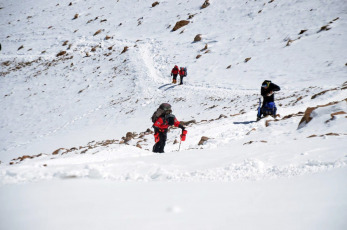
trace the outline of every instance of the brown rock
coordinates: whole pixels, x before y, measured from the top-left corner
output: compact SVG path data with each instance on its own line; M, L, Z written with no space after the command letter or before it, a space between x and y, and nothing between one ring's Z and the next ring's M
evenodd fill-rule
M196 59L199 59L202 55L201 56L200 54L196 56Z
M246 58L244 62L247 63L250 59L251 61L251 57L247 58Z
M58 57L64 55L68 52L64 51L61 51L55 56Z
M157 6L159 3L158 1L157 1L153 3L152 6L153 7Z
M52 153L52 155L56 155L64 151L66 149L62 148L60 148L56 150Z
M179 29L184 26L188 25L188 24L191 22L186 20L182 20L177 22L172 30L173 31L175 31Z
M202 39L201 34L199 34L195 36L194 41L195 42L201 41ZM206 43L206 45L207 45L207 44Z
M128 51L128 46L125 46L122 52L120 53L122 54Z
M203 145L206 141L210 139L211 138L205 137L207 136L202 136L200 141L199 141L198 145Z
M102 31L100 28L99 30L95 32L93 36L95 36L101 33Z
M209 6L210 5L209 0L205 0L205 1L201 7L201 9L203 9Z

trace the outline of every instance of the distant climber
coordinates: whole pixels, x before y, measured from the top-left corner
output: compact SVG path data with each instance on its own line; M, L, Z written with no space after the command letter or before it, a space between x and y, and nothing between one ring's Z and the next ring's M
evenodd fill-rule
M173 80L172 83L176 84L177 80L177 76L179 72L179 69L177 65L175 65L171 72L171 76L173 76Z
M185 141L186 136L187 132L184 127L176 118L172 113L171 105L167 103L164 103L160 105L160 106L154 113L152 116L152 122L154 123L152 127L154 128L154 133L155 143L153 147L153 152L160 153L164 153L164 148L166 143L167 137L167 133L169 126L173 126L178 127L182 129L181 140L181 141Z
M261 94L263 97L263 101L262 106L258 108L257 120L260 120L262 116L270 115L274 117L276 117L276 113L277 109L275 104L274 101L274 92L279 91L280 91L280 87L269 80L265 80L262 84L261 89Z
M180 67L179 73L180 77L180 84L178 85L182 85L183 83L183 78L187 76L187 68L185 67Z

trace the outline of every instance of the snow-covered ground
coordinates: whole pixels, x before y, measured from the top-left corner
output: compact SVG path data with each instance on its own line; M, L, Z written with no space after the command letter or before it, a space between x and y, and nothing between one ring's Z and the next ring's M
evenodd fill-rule
M344 196L346 192L347 136L347 62L347 3L339 0L254 1L212 0L207 8L201 9L203 1L197 0L163 1L152 8L153 1L120 0L114 1L74 1L28 0L19 4L15 1L0 1L0 40L2 47L0 54L0 144L0 229L7 229L164 229L342 229L346 227L347 200ZM170 103L178 120L187 121L196 120L187 126L187 140L178 145L179 129L170 129L164 155L150 152L154 143L150 117L157 107L164 102ZM261 83L268 78L282 88L275 96L280 117L255 122ZM171 84L170 72L174 65L188 67L188 74L183 85ZM189 24L175 31L172 30L178 20L189 20ZM193 42L198 33L203 37L201 41ZM208 140L198 145L203 135ZM309 114L308 107L315 108Z

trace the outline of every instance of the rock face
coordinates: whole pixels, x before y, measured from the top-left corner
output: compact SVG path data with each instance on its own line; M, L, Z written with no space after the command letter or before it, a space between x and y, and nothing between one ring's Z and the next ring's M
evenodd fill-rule
M315 107L308 107L305 112L303 117L299 123L298 128L298 129L302 128L308 123L312 120L311 114L314 110L318 108L323 107L334 105L340 102L337 101L335 102L331 102L325 105L319 105ZM331 114L331 116L333 119L335 115L346 113L343 111L341 111L335 114ZM346 102L347 102L347 99L342 100Z
M191 21L186 20L182 20L177 22L172 30L173 31L175 31L183 27L184 26L188 25L190 22Z

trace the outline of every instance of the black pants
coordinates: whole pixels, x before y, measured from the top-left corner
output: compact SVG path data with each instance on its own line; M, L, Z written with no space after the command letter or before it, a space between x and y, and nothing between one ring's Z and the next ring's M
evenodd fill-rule
M153 152L160 153L164 153L164 148L166 143L167 137L167 131L163 132L159 132L159 142L155 143L155 145L153 147Z
M177 76L179 74L173 74L173 80L175 80L176 82Z
M185 76L180 76L180 85L184 84L183 83L183 77Z

